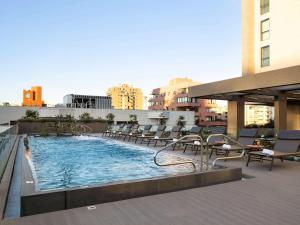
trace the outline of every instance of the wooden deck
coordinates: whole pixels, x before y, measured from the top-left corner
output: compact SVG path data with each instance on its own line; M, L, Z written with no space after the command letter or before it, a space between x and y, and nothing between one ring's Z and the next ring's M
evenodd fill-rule
M255 176L255 178L218 185L199 188L145 197L98 205L95 210L89 210L85 207L62 211L2 221L1 225L38 225L42 224L49 225L120 225L150 225L158 224L162 225L177 224L187 225L191 224L204 225L214 225L218 224L229 225L242 225L247 224L256 225L300 225L300 163L286 161L283 163L277 161L274 166L272 172L268 171L268 167L255 164L251 164L249 168L245 168L245 160L230 161L227 165L242 166L245 174Z

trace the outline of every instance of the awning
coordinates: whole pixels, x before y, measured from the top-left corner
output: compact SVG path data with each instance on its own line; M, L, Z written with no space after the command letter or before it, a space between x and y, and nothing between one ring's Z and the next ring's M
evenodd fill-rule
M194 98L212 99L227 100L235 100L242 96L246 101L251 102L273 102L275 98L281 94L285 93L288 99L300 100L300 66L295 66L282 69L275 70L257 74L244 76L215 82L189 87L188 91L189 97Z

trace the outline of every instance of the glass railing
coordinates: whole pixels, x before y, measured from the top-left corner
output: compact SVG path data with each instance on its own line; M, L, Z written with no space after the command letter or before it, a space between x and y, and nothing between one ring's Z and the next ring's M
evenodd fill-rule
M14 126L0 133L0 181L2 181L2 177L4 173L8 160L12 151L13 146L15 142L17 135L17 126Z

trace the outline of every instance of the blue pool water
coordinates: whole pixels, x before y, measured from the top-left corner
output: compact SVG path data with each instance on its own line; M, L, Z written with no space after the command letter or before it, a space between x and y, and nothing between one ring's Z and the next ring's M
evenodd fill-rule
M139 147L133 145L111 140L101 138L82 136L77 137L30 137L31 158L30 162L36 182L38 190L45 190L74 187L85 186L95 184L103 184L113 182L125 181L148 178L172 174L183 173L191 170L190 166L162 167L157 167L153 161L155 151L149 148ZM171 162L182 160L176 156L168 154L163 154L160 160Z

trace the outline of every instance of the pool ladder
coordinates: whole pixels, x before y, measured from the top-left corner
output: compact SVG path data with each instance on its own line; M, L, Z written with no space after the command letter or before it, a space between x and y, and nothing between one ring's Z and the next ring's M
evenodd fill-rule
M226 162L227 160L234 159L239 159L245 156L245 146L241 144L237 141L226 135L222 134L212 134L207 137L205 145L206 146L204 149L204 142L201 136L197 135L188 135L184 136L177 140L165 146L156 153L154 157L154 163L158 166L173 166L187 164L191 164L193 167L193 171L194 173L197 169L196 165L193 160L188 160L183 162L167 163L164 164L157 162L157 157L160 153L164 151L170 147L177 144L186 139L192 138L197 140L194 141L199 141L201 149L200 150L200 171L204 170L203 169L204 164L206 164L206 169L208 169L209 163L209 158L208 154L209 150L209 144L212 137L221 137L228 142L233 143L241 148L242 150L241 154L236 156L229 156L219 157L215 159L212 163L212 167L215 167L217 161L218 161L222 160ZM205 155L206 157L204 162L203 156L204 156L203 151L205 148Z
M201 149L200 154L200 168L202 172L204 162L203 159L203 140L201 136L197 135L186 135L175 141L165 146L156 153L154 157L154 163L158 166L174 166L178 165L189 164L193 166L193 171L191 172L195 172L197 169L196 164L191 160L190 159L186 161L181 162L169 163L162 164L162 163L157 162L157 157L160 153L164 151L170 147L179 143L184 140L189 138L193 138L200 142ZM206 162L208 166L208 156ZM208 155L207 153L206 155ZM182 157L181 155L180 157Z
M239 159L244 157L245 155L245 146L239 143L239 142L228 136L223 134L210 134L207 139L207 143L209 143L209 140L213 137L221 137L225 140L230 143L234 143L235 145L240 147L242 150L241 154L236 156L226 156L217 158L212 162L212 166L215 167L217 161L224 160L226 162L228 160L235 159Z

